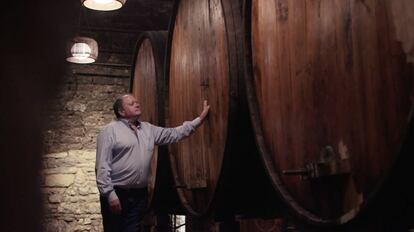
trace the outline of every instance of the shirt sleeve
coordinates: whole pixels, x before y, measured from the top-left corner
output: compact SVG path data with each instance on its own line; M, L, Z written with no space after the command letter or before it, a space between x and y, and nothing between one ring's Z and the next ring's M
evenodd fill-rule
M110 201L114 200L118 198L114 190L113 185L111 179L111 174L112 152L113 142L112 133L110 133L110 128L106 128L98 135L97 140L96 164L95 168L97 185L99 191L101 195L105 197Z
M154 126L152 124L152 128L155 140L155 144L158 145L163 145L177 142L193 133L197 127L201 124L201 120L198 116L197 118L191 121L187 121L185 122L180 126L173 128L166 128Z

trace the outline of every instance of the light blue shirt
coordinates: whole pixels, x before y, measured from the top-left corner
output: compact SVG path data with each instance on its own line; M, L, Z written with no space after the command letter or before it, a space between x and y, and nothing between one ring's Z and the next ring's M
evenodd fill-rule
M109 201L113 200L118 198L114 190L114 186L133 188L143 188L147 187L150 173L150 163L155 145L163 145L177 142L193 133L198 125L202 122L199 117L191 121L186 121L181 126L173 128L164 128L155 126L147 122L141 122L134 134L126 119L115 120L104 127L99 134L97 140L96 167L95 165L97 186L101 195L107 197Z

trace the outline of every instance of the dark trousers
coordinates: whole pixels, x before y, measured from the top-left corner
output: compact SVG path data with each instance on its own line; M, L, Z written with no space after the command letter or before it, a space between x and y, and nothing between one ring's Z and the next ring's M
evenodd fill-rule
M100 196L101 212L103 220L104 232L140 232L140 224L146 212L147 204L147 189L123 189L115 187L115 191L119 199L121 204L122 210L121 214L115 214L111 212L108 202L107 198Z

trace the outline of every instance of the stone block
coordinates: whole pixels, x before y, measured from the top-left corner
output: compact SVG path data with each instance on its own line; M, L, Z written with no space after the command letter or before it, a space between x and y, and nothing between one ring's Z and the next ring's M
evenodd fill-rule
M75 176L72 174L52 174L46 176L45 185L45 186L52 187L67 187L73 184Z
M73 111L85 112L87 108L87 106L85 104L77 102L78 101L70 101L66 103L65 108L66 110Z
M47 168L43 170L43 173L47 175L50 174L74 174L76 173L78 169L75 167L58 167L54 168Z
M54 194L50 196L49 197L48 199L50 203L58 203L62 202L63 198L63 197L62 195Z
M44 158L64 158L68 156L68 152L61 152L59 153L53 153L44 155Z

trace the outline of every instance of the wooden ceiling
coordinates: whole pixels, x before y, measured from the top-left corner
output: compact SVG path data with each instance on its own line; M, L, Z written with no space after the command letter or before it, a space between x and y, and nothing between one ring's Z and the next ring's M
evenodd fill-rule
M80 19L81 17L81 28L86 30L91 29L102 29L110 31L130 31L134 32L148 30L166 30L168 26L169 18L171 14L173 0L128 0L122 8L118 10L108 12L91 10L81 6Z
M173 0L127 0L126 4L119 10L106 12L91 10L80 5L80 1L73 0L76 4L78 15L74 15L71 23L74 28L75 33L81 36L88 36L93 38L98 42L99 50L98 63L123 64L131 64L136 42L141 32L153 30L167 30L173 6Z

